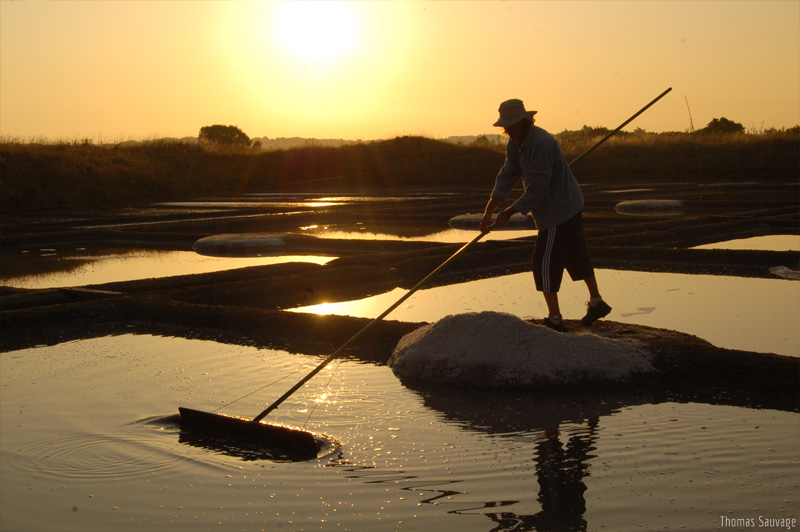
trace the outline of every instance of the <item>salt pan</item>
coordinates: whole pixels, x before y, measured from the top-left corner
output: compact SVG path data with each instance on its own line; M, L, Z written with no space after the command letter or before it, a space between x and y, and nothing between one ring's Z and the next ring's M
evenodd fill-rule
M388 363L398 377L461 386L500 387L534 387L544 385L560 385L590 380L620 380L635 374L654 372L650 352L630 342L604 338L589 334L562 334L505 313L483 312L451 315L408 334L401 339Z

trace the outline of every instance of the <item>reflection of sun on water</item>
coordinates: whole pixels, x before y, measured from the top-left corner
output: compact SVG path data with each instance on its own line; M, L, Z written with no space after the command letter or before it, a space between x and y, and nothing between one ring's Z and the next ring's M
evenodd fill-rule
M301 204L302 206L311 207L324 207L338 205L338 203L334 202L316 201L314 202L308 202Z
M407 289L396 288L391 291L361 300L325 303L298 308L290 308L286 311L308 313L320 315L329 315L333 314L346 316L376 318L385 310L407 293ZM410 304L405 304L400 309L408 309L414 306Z
M307 306L309 307L304 307L303 311L306 312L319 315L328 315L336 313L341 307L341 303L322 303L322 304Z

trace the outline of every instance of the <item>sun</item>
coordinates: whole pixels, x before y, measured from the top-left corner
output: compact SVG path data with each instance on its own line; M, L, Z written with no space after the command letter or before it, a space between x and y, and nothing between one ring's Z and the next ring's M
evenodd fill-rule
M311 63L325 63L344 56L355 47L357 30L356 12L350 2L324 1L287 1L280 4L277 19L277 41L295 60Z

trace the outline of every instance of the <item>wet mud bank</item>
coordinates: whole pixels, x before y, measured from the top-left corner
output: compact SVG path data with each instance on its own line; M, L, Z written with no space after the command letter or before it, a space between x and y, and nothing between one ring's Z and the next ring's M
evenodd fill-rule
M293 307L358 299L390 291L397 287L410 288L462 246L430 242L327 239L296 235L296 228L311 224L383 224L400 228L412 224L440 231L451 217L483 209L487 191L467 190L420 201L388 200L311 209L242 207L215 212L165 212L154 207L3 217L0 253L71 244L90 246L116 245L190 251L198 240L220 234L289 234L279 249L253 251L263 253L324 255L338 257L327 264L291 263L218 272L58 289L28 290L0 287L0 352L108 334L160 334L277 348L325 357L368 323L367 319L286 312ZM729 239L776 234L800 234L799 188L796 178L785 182L688 185L649 184L633 190L621 185L586 185L585 232L595 266L618 269L770 277L769 268L779 266L800 270L800 252L699 250L690 247ZM637 342L656 354L656 375L617 385L627 390L635 389L723 403L800 410L800 358L717 348L702 339L671 331L604 321L589 327L568 321L574 331ZM479 242L466 251L432 282L431 286L528 270L534 235L519 240ZM386 320L358 342L346 356L384 364L401 337L423 324ZM649 198L680 200L684 206L679 216L626 216L614 210L619 201Z

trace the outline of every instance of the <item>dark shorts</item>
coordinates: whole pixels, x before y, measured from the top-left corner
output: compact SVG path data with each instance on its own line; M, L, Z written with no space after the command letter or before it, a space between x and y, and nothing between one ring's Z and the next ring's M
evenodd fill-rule
M568 271L573 281L588 279L594 275L594 269L588 255L582 229L582 216L580 212L574 217L560 225L540 230L537 239L532 261L534 278L537 291L544 292L559 292L564 269Z

